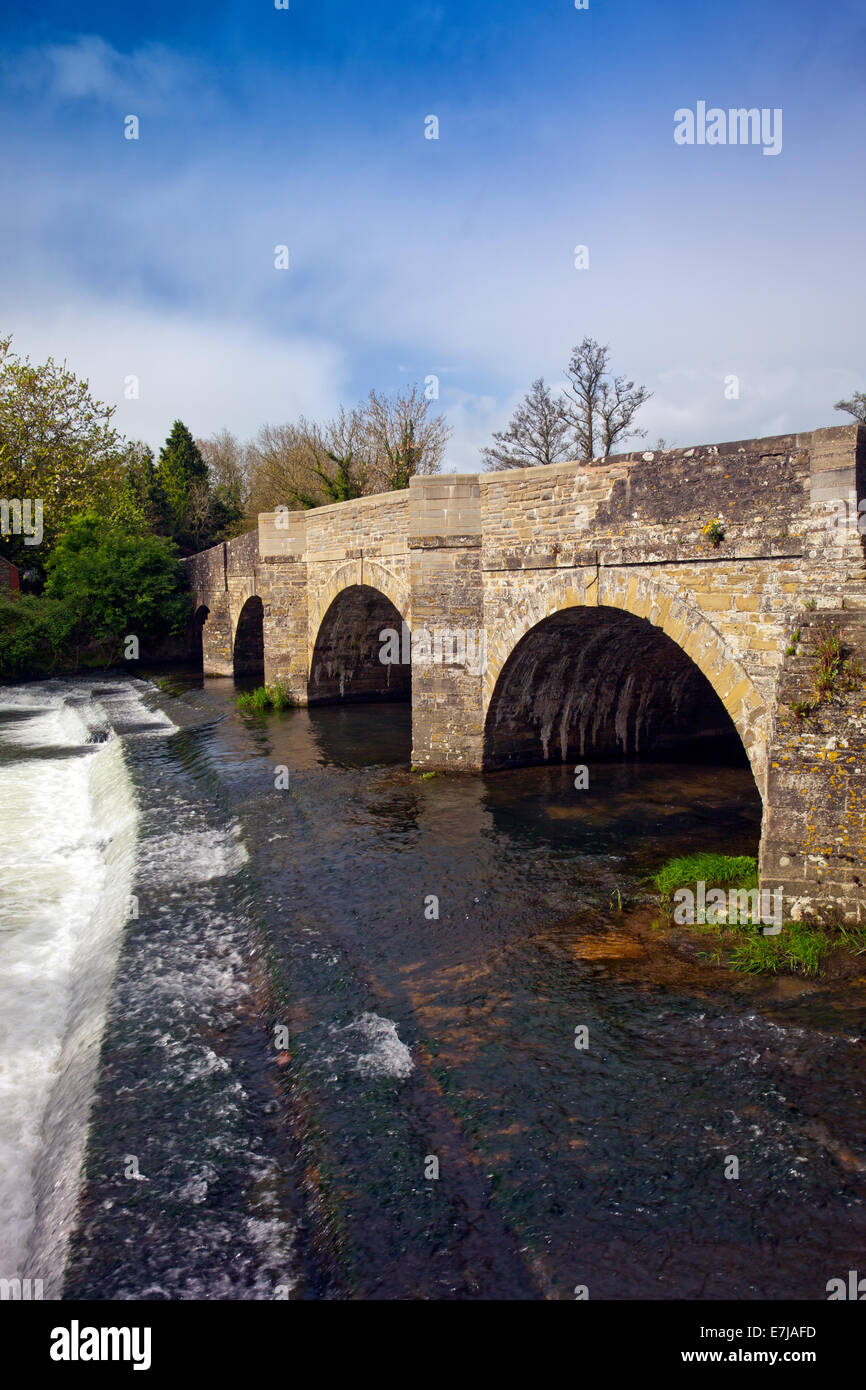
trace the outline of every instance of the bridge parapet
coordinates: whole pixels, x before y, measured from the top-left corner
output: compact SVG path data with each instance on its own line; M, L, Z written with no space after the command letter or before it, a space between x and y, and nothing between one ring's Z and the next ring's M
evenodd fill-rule
M716 553L726 559L825 553L834 561L845 551L856 565L862 562L862 549L854 529L827 524L838 519L842 500L847 505L866 493L866 431L855 425L802 434L659 452L631 453L593 464L560 464L480 475L485 568L547 567L599 562L603 564L684 562L690 559L706 560L710 546L704 529L715 520L722 525L725 546Z

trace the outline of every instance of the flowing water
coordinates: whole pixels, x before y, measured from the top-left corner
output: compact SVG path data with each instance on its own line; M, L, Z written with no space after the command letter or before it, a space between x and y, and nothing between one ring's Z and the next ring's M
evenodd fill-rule
M866 1223L862 980L834 988L760 984L675 957L619 905L639 898L647 870L672 854L702 848L754 853L760 807L747 769L635 763L592 766L588 791L562 766L425 779L409 772L409 708L388 703L241 716L231 682L179 680L161 694L142 680L48 682L0 691L0 1136L0 1276L36 1277L67 1298L571 1298L584 1285L591 1298L826 1298L825 1282L861 1265Z

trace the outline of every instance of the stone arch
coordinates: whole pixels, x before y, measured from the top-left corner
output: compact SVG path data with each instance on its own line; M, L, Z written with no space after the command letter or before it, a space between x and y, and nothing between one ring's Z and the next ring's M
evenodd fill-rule
M354 586L365 586L375 588L394 606L403 622L409 623L410 602L408 583L376 560L358 559L343 563L331 572L326 581L311 593L309 631L309 659L311 672L313 654L325 616L336 598L347 589Z
M235 629L232 650L233 672L235 676L249 676L264 679L264 612L262 600L258 596L252 595L245 601L240 611Z
M311 634L314 638L309 670L308 704L365 700L409 700L411 696L411 668L408 626L400 609L378 585L356 582L336 586L334 595ZM394 638L384 643L380 634L385 630L393 632Z
M768 722L765 704L749 675L728 649L721 635L695 603L690 603L674 585L662 583L654 576L605 571L599 579L594 571L577 580L573 573L551 586L549 575L545 585L510 608L510 620L500 625L496 633L489 633L487 665L484 678L482 713L486 731L495 690L509 660L523 638L552 616L567 609L615 608L660 630L695 664L725 708L745 750L762 801L766 794Z

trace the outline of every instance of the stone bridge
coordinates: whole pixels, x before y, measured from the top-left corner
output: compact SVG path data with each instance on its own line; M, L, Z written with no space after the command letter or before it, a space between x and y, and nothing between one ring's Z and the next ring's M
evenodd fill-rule
M303 511L261 514L258 530L186 560L205 675L254 675L286 686L298 703L411 697L414 765L427 769L475 771L548 760L584 763L626 755L747 758L764 806L760 860L763 885L784 888L787 913L866 919L866 697L857 662L866 660L866 427L852 425L801 434L501 472L414 478L408 489ZM814 695L824 651L824 698ZM841 674L834 672L834 641L841 645Z

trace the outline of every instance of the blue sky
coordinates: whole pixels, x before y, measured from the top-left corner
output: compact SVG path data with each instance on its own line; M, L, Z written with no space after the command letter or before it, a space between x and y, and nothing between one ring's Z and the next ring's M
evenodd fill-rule
M866 221L866 13L859 1L839 0L831 13L798 0L703 5L592 1L584 12L570 0L410 3L291 0L288 12L267 2L106 5L82 2L8 13L2 22L0 197L0 323L23 353L65 357L117 411L121 429L158 446L178 415L200 436L226 426L242 434L304 414L316 419L376 388L390 391L437 374L441 409L455 430L445 467L468 470L536 375L559 382L572 345L586 334L611 344L614 366L655 393L641 418L649 434L683 445L843 423L832 402L866 383L863 244ZM677 146L673 112L702 100L710 106L783 109L783 148L775 158L755 146ZM124 117L139 116L140 140L124 140ZM277 244L289 246L290 270L273 268ZM140 399L124 400L124 379L139 377ZM577 244L589 247L589 269L573 267ZM428 114L439 119L439 140L423 138ZM725 399L725 377L739 377L739 399Z

